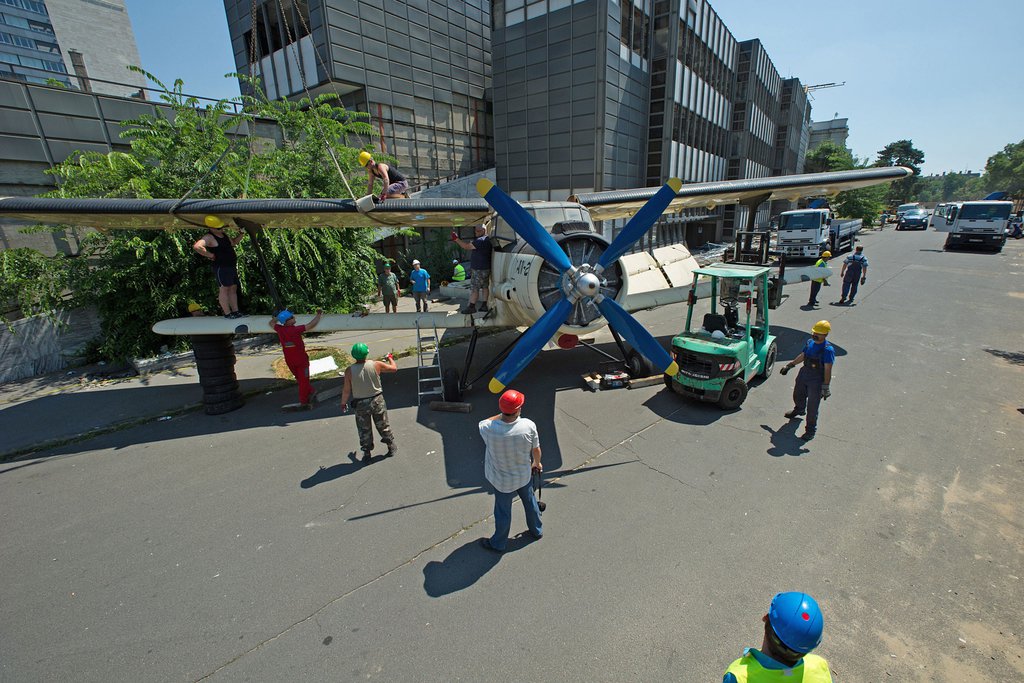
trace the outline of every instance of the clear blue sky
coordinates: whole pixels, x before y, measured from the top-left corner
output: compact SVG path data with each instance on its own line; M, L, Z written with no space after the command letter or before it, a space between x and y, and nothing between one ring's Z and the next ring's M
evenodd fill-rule
M815 92L812 119L829 120L835 114L849 119L849 145L857 157L871 157L889 142L907 138L925 153L924 173L954 170L982 170L988 157L1009 143L1024 140L1024 42L1024 0L842 0L713 0L712 4L738 41L759 37L783 78L798 76L804 84L847 81L845 86ZM238 95L238 87L222 75L234 70L223 3L217 0L126 0L144 67L166 82L182 77L188 93L217 98Z

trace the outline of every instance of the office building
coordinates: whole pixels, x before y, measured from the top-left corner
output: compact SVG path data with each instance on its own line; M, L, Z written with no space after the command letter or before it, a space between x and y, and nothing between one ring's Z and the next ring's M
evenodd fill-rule
M810 133L808 150L811 151L825 141L829 141L841 147L845 148L849 135L848 118L835 118L831 120L814 122L810 123Z
M143 75L127 70L128 65L142 65L124 0L0 0L0 76L29 83L55 82L70 88L117 96L139 96L146 83Z
M378 138L350 141L358 146L372 142L377 149L398 159L397 167L409 177L412 190L448 178L470 174L494 167L494 148L488 92L491 76L491 0L465 0L448 4L434 0L394 0L388 3L341 0L224 0L238 71L258 75L269 97L301 98L309 94L336 93L347 108L367 112Z

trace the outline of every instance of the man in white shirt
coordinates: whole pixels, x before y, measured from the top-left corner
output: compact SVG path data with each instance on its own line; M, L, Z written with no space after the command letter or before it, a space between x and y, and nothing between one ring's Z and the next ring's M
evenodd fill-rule
M485 477L495 490L494 512L495 522L495 533L490 539L484 538L480 540L482 547L497 552L503 552L507 545L511 521L511 510L513 495L517 494L523 503L529 532L536 540L544 535L539 508L531 483L533 472L542 473L540 442L537 428L534 422L520 415L525 396L516 390L508 390L498 399L501 413L479 422L479 430L486 446L485 461Z

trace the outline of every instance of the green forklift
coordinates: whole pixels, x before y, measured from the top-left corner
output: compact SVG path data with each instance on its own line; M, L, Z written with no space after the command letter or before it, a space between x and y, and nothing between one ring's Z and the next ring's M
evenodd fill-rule
M694 277L689 296L685 331L672 339L671 353L680 368L676 376L665 376L666 385L678 394L717 404L724 410L738 409L747 396L749 383L756 377L769 378L777 356L776 337L769 332L769 296L775 294L769 283L770 269L763 266L728 263L711 265L693 271ZM701 325L695 326L693 318L697 301L709 297L711 312L704 314ZM745 311L745 320L740 320L740 310Z

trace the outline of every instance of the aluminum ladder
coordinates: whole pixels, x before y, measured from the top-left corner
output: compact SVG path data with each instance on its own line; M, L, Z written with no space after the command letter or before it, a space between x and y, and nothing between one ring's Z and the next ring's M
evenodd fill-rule
M418 359L417 372L417 383L418 403L422 404L424 398L429 397L444 398L442 366L440 361L439 340L436 323L431 322L431 330L424 330L418 317L416 321L417 339L417 355ZM432 329L432 335L428 334Z

